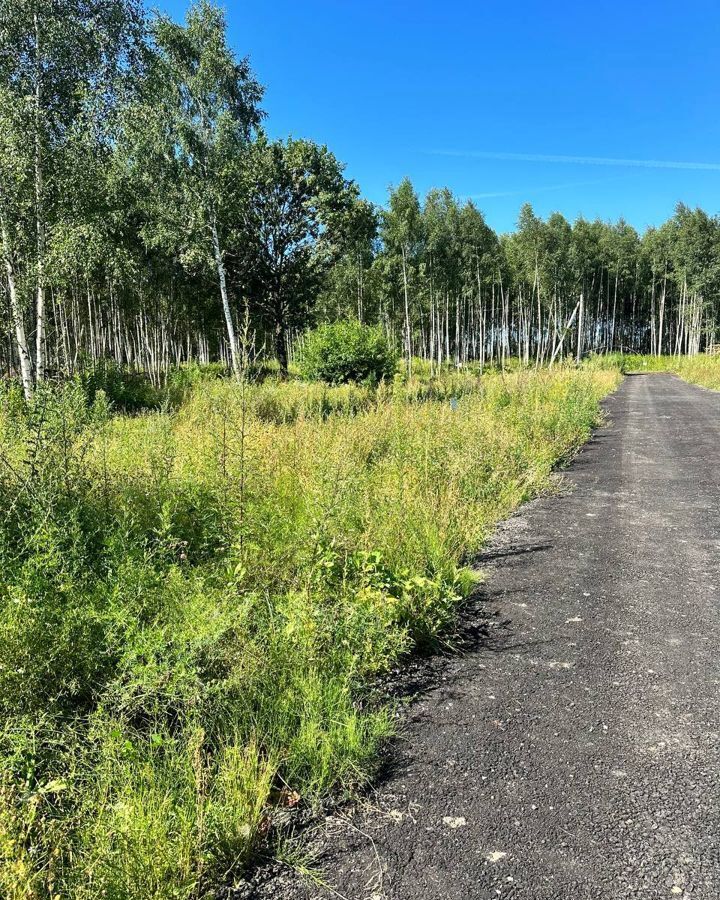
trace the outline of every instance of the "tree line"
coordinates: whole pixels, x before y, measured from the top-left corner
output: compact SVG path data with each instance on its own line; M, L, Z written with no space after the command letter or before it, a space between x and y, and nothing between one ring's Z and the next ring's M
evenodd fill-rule
M691 354L715 348L720 294L720 218L679 204L672 218L659 227L650 227L641 235L623 219L615 223L580 218L571 224L559 212L541 220L528 203L521 208L515 232L499 235L492 231L473 202L459 203L448 189L431 190L422 203L407 179L390 194L388 207L379 214L379 239L365 272L357 265L354 288L348 262L333 269L325 296L325 314L349 314L353 292L358 295L357 315L376 317L397 334L407 357L419 356L438 363L503 363L511 355L528 364L549 363L560 355L621 351L650 353Z
M274 356L286 374L295 340L311 323L340 317L381 324L409 361L417 355L437 364L501 364L512 355L540 365L561 355L620 350L692 354L715 346L720 273L720 220L680 205L668 223L639 235L627 222L567 221L557 212L544 221L525 205L513 234L496 235L473 202L460 203L448 190L433 190L421 201L408 179L392 190L384 210L369 204L329 148L303 139L272 140L264 130L263 91L247 59L239 59L229 46L223 12L207 0L194 2L183 25L147 11L139 0L0 0L0 251L2 266L0 366L8 376L20 376L26 395L47 378L60 378L105 358L146 372L159 381L174 364L220 360L236 371L240 368L240 329L258 353Z

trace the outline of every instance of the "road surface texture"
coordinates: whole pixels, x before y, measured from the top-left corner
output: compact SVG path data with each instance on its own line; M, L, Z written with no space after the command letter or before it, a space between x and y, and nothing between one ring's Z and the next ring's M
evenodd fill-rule
M482 595L486 616L494 616L489 638L450 662L409 710L401 742L396 743L392 768L364 809L329 819L319 862L331 890L289 882L282 887L283 898L343 897L349 900L590 900L679 897L689 900L719 900L720 891L720 396L667 375L629 376L606 405L609 419L567 471L570 491L532 503L504 526L480 563L489 575Z

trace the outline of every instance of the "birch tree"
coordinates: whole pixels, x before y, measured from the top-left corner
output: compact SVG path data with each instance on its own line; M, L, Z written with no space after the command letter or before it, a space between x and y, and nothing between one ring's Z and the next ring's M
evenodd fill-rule
M402 279L404 321L403 325L404 345L408 369L411 372L413 349L413 336L411 310L411 281L417 268L423 230L419 200L410 180L406 178L400 184L390 195L389 205L383 217L382 232L383 241L388 251L399 259Z
M46 333L48 274L48 250L56 224L63 220L67 198L65 155L80 130L90 139L100 143L121 76L142 34L143 13L139 2L129 0L0 0L0 129L0 240L11 303L17 353L26 397L44 379L46 368Z
M234 313L228 277L228 259L233 237L233 226L243 182L242 166L251 138L263 115L258 107L264 91L253 75L248 59L237 59L227 42L226 25L223 11L206 0L198 0L188 11L185 25L178 24L167 17L160 17L153 23L154 52L141 101L127 112L126 152L139 189L147 201L147 222L143 234L149 245L163 247L179 256L188 269L209 267L214 273L221 304L232 367L237 375L239 362Z

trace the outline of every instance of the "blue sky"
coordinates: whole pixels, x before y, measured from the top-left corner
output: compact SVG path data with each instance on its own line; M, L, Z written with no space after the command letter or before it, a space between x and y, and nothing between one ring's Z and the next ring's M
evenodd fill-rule
M408 174L422 194L433 186L449 186L460 198L473 197L493 227L501 231L513 228L520 205L527 199L542 216L558 209L569 217L625 218L640 229L668 218L678 200L720 213L720 71L717 62L720 33L720 4L715 0L595 1L475 0L383 0L225 0L231 42L240 55L249 55L257 76L266 87L267 128L273 136L307 137L327 144L347 166L347 174L358 181L365 196L382 204L389 186ZM155 0L161 9L181 19L187 6L186 0Z

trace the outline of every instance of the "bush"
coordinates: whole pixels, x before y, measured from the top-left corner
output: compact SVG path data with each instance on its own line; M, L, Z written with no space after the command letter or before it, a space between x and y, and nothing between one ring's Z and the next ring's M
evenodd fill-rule
M165 404L176 409L185 401L192 391L225 377L229 371L223 363L188 363L170 368L164 378L164 386L155 385L149 375L105 359L83 367L75 377L91 406L101 391L113 409L120 412L133 413L150 410L158 410Z
M86 396L89 404L93 404L97 395L100 390L115 409L126 412L136 412L141 410L157 408L162 404L162 393L152 383L149 377L143 373L133 371L110 360L100 360L93 365L85 367L75 377Z
M299 365L301 373L307 379L324 381L335 384L354 381L376 383L393 375L397 361L397 353L390 345L381 327L370 327L351 320L321 326L305 335L300 352Z

